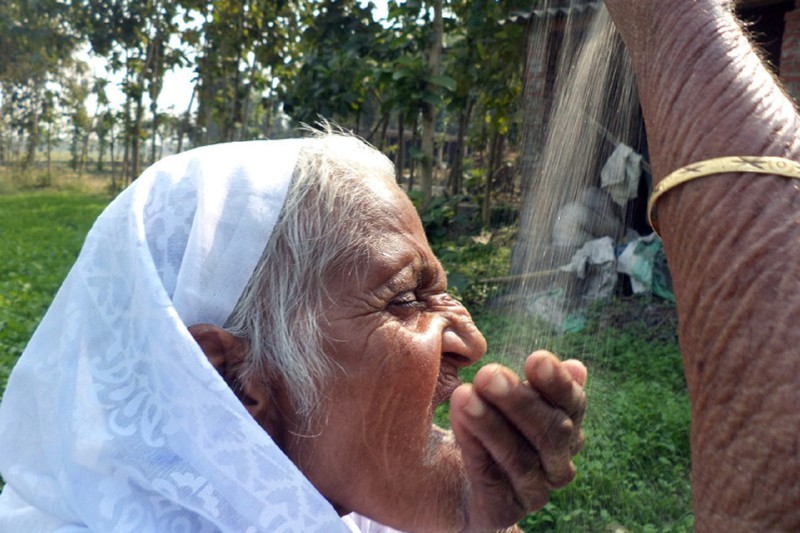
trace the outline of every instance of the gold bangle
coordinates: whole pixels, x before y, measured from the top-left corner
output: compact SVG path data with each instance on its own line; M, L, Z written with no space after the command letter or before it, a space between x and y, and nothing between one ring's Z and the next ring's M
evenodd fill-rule
M780 157L752 156L733 156L731 157L723 157L697 162L678 169L659 182L652 192L648 202L647 213L648 221L655 232L660 236L657 224L657 218L654 208L657 200L667 191L687 182L695 179L715 174L734 173L750 173L775 175L789 178L800 179L800 163Z

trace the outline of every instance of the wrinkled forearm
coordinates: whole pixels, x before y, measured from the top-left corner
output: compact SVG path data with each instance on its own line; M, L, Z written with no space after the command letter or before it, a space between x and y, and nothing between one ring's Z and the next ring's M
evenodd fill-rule
M669 192L658 202L659 218L678 302L681 344L692 405L693 481L697 530L795 530L800 528L800 411L800 329L796 326L800 313L800 182L781 177L739 175L706 177ZM722 2L713 0L663 2L647 28L621 28L629 46L633 48L655 179L691 162L726 155L776 155L799 160L798 121L792 102L777 87Z

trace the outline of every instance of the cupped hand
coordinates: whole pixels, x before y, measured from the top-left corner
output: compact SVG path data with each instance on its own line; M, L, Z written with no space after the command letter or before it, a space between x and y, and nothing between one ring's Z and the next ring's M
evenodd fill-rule
M522 380L508 368L495 364L487 365L478 372L472 385L461 385L453 394L451 400L451 426L456 439L461 448L470 487L467 504L466 531L491 531L510 526L530 512L540 509L546 504L551 490L567 485L574 477L576 470L571 458L582 448L584 438L581 428L586 402L583 386L587 376L586 367L574 360L561 362L549 352L537 351L527 358L524 369L526 380Z

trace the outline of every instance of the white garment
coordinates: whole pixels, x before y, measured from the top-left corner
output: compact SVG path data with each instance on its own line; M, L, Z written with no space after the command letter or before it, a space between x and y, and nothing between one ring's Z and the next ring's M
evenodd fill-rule
M609 193L617 204L624 207L628 201L638 196L638 187L641 174L641 166L642 156L625 144L619 143L601 170L601 177L602 189Z
M340 517L252 418L205 357L184 326L203 322L221 325L232 310L265 247L281 207L303 140L249 142L206 147L167 158L149 169L105 210L90 232L79 257L9 379L0 410L0 471L7 485L0 499L0 531L197 532L348 531Z
M342 519L349 528L351 533L403 533L403 532L384 525L352 512L351 514L343 516Z

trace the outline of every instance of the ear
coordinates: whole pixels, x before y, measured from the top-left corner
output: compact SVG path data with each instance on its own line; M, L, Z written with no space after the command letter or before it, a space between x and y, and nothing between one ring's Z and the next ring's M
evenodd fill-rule
M239 376L239 370L247 353L247 343L242 339L213 324L198 324L187 327L189 332L198 344L208 359L212 366L216 369L253 417L263 427L269 431L268 425L271 397L267 384L253 379L248 379L243 382Z

